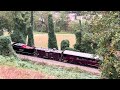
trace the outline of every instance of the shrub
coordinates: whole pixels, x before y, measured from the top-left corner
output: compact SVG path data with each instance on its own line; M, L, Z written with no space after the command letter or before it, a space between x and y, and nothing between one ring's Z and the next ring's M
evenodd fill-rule
M8 56L11 55L15 55L16 57L16 55L11 45L11 38L10 37L0 36L0 55Z
M66 47L65 50L75 51L79 51L75 49L73 49L75 48Z
M25 41L21 32L16 30L16 31L13 32L10 36L11 36L11 40L14 42L22 43L26 43L26 39Z
M104 60L104 61L101 66L102 73L101 77L103 78L110 79L117 79L119 74L116 68L117 68L117 65L115 68L115 64L116 65L114 59L116 58L111 57L110 56L108 60ZM119 66L119 65L118 64L118 66ZM120 78L120 77L119 76L119 78Z
M62 40L61 43L61 50L65 50L66 47L69 47L70 43L69 44L69 40Z

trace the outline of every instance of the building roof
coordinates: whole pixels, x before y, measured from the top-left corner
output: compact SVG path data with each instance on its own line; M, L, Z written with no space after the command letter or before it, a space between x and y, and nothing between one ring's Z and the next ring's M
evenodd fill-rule
M102 60L102 58L97 55L86 53L79 52L66 50L62 53L69 55L72 55L81 57L93 59L97 59Z

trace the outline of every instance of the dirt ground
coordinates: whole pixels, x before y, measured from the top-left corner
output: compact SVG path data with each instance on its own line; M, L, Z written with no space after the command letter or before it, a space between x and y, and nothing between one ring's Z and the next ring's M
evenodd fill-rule
M48 48L48 34L38 34L34 35L35 46L38 47ZM60 44L62 40L68 39L70 42L70 47L73 48L73 45L76 43L75 36L74 34L56 34L57 42L59 48L60 50Z
M55 77L46 75L46 74L31 70L27 69L22 69L14 67L8 66L0 66L0 79L55 79Z

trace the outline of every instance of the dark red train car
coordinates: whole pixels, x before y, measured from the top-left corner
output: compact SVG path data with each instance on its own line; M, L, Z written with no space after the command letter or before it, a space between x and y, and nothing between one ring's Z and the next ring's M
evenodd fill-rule
M13 49L18 53L30 55L33 55L35 50L35 48L33 47L27 46L26 44L18 43L12 43Z
M84 65L96 67L99 67L99 61L103 59L98 56L94 56L96 55L85 53L72 51L66 50L63 52L63 60L70 63L74 63Z
M44 58L47 56L46 53L46 51L49 49L43 48L35 48L35 56L39 57Z
M60 61L62 60L62 55L63 57L62 52L64 51L58 50L52 50L51 53L52 51L52 56L53 60Z

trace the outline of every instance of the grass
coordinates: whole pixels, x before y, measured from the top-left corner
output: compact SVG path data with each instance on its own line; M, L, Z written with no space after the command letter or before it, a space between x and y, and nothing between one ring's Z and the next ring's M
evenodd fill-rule
M34 37L35 46L38 47L48 48L48 34L46 33L42 33L38 34L35 34ZM57 43L60 50L61 42L63 40L68 39L70 42L70 47L73 48L73 47L76 42L75 35L73 34L59 34L61 33L57 34L56 33Z
M77 69L76 67L76 69L70 68L64 68L55 66L51 66L43 64L32 63L34 62L23 60L25 61L19 60L18 60L14 57L13 56L9 57L6 57L0 56L0 65L14 66L18 68L30 69L40 72L47 73L45 74L52 76L50 75L57 77L59 79L99 79L100 77L89 73L85 72L82 71Z

